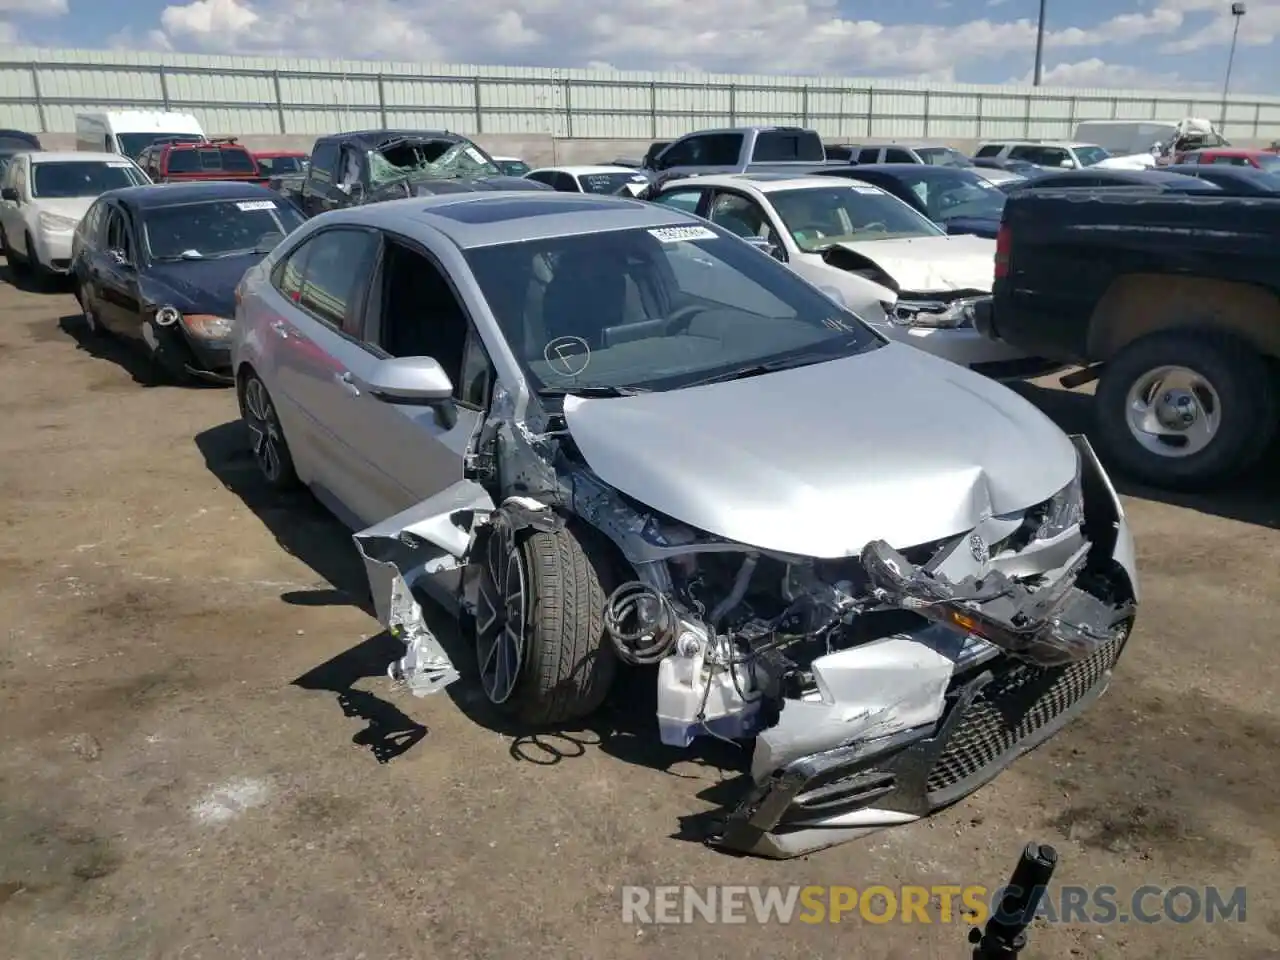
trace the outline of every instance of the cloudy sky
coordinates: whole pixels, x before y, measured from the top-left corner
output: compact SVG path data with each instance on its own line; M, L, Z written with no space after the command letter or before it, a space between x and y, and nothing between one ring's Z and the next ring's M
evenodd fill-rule
M621 69L903 77L995 83L1028 79L1032 70L1038 0L565 0L192 0L184 3L161 0L0 0L0 42L62 47L290 55L545 66L610 66ZM1228 0L1049 0L1045 83L1066 86L1221 89L1232 25ZM1280 94L1280 0L1248 0L1232 84L1233 92Z

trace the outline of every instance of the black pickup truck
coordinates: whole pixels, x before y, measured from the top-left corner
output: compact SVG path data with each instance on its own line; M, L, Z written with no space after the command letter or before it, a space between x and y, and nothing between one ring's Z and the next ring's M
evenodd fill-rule
M1117 468L1153 486L1176 488L1205 487L1245 471L1261 457L1280 427L1280 198L1232 197L1068 188L1011 193L999 227L992 307L976 324L984 333L1037 355L1084 368L1061 378L1069 389L1097 380L1095 399L1096 437Z
M374 130L345 133L321 137L314 144L307 172L273 178L269 186L293 200L310 217L327 211L365 203L450 192L481 190L548 189L545 185L520 178L503 176L491 157L468 138L445 131Z

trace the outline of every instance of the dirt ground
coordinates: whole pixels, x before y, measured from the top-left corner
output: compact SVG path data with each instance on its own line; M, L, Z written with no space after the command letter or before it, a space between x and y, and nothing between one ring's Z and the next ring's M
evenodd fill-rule
M533 738L501 729L467 681L424 700L391 690L381 671L392 653L361 601L363 578L349 536L305 496L280 501L257 482L229 389L152 386L143 363L117 346L87 341L69 293L19 290L0 284L0 945L0 955L26 960L521 958L957 958L968 956L963 925L690 925L641 928L622 923L620 888L627 884L1001 884L1024 842L1052 842L1063 857L1057 883L1249 888L1245 923L1037 926L1025 957L1259 958L1280 953L1276 753L1280 748L1275 603L1280 597L1280 495L1274 466L1211 501L1125 491L1146 591L1137 630L1109 693L1083 718L972 797L936 818L788 863L733 858L682 837L682 819L710 808L742 762L728 749L665 751L627 694L589 729ZM1070 429L1087 411L1087 398L1029 385L1025 391Z

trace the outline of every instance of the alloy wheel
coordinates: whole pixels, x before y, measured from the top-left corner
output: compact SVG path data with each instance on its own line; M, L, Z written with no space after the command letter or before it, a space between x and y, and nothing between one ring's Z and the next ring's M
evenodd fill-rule
M275 483L282 477L282 465L281 450L283 439L275 409L265 387L257 377L251 377L246 384L244 392L245 421L251 435L252 451L259 468L268 481Z
M490 702L500 705L508 701L515 690L523 664L528 606L527 576L521 553L509 524L500 519L492 525L485 553L485 560L479 581L478 601L475 619L476 651L482 689Z
M1170 365L1152 369L1135 381L1128 392L1126 407L1127 422L1133 438L1148 451L1164 457L1179 458L1191 456L1204 450L1215 438L1221 424L1221 401L1215 388L1209 380L1195 371L1185 367Z

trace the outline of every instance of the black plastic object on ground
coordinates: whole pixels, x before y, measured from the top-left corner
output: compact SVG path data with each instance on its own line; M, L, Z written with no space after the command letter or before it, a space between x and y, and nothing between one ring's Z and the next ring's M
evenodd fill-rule
M1030 843L1024 848L1008 885L1004 888L1001 899L983 930L973 929L970 933L970 942L974 944L973 960L1013 960L1027 944L1026 931L1046 891L1058 860L1056 852L1052 846Z

